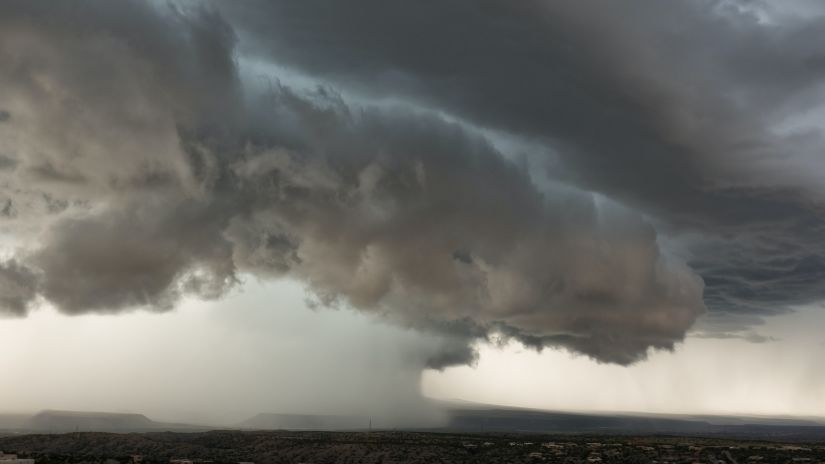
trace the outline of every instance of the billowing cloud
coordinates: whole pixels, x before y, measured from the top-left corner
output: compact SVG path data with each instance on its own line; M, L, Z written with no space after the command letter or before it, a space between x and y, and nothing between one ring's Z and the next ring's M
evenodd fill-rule
M243 38L241 45L251 55L278 61L361 94L379 98L394 98L443 111L477 125L523 136L549 147L555 158L544 160L550 176L606 194L655 218L659 231L682 243L685 258L704 279L709 310L735 318L744 314L769 315L824 298L820 232L823 226L821 153L825 56L818 45L825 37L824 11L803 3L753 2L720 0L663 2L641 0L628 3L571 3L536 0L513 2L495 0L439 2L307 0L302 2L276 1L220 4Z
M244 273L267 277L288 277L303 280L321 305L344 303L398 324L447 335L443 348L428 363L435 368L474 360L473 342L494 335L518 338L531 346L561 346L605 361L625 364L644 358L650 348L672 349L703 311L701 278L661 247L654 229L643 216L603 196L561 183L538 187L525 166L509 160L489 140L458 123L404 105L376 106L348 103L330 88L304 93L274 82L245 78L235 59L236 31L214 11L128 2L117 6L89 0L90 14L79 16L67 7L21 2L4 2L0 22L0 80L10 117L0 128L2 148L11 168L1 173L8 204L18 212L4 226L17 245L4 278L5 306L22 316L38 294L65 313L114 312L130 308L171 309L182 294L218 297Z
M145 204L121 203L101 213L61 219L47 230L41 246L28 257L28 262L43 272L40 290L44 296L69 314L89 311L112 312L125 308L145 306L162 310L171 308L181 294L191 292L206 297L218 297L235 281L230 245L221 238L220 218L207 216L201 210L204 206L188 208L184 205L150 207Z
M87 1L70 5L11 0L0 5L0 208L10 256L0 270L0 300L6 314L24 315L41 297L67 314L135 309L171 310L183 294L217 299L244 275L301 280L320 305L346 304L397 324L442 334L448 342L428 363L435 368L474 360L473 341L509 336L533 347L560 346L602 361L626 364L644 358L650 348L673 349L708 306L709 335L737 336L764 317L825 298L822 193L818 186L822 131L801 115L818 113L822 95L822 23L751 3L639 1L626 5L487 0L442 2L308 0L203 4ZM249 71L242 62L262 62L288 67L326 84L310 92ZM543 148L522 158L501 147L497 133Z
M305 280L321 299L331 303L342 296L349 304L418 326L468 325L467 332L499 329L503 333L571 347L601 359L625 363L641 358L649 347L671 348L702 311L700 279L660 251L653 228L638 215L592 194L560 188L542 195L525 172L503 158L488 143L436 118L383 111L353 114L344 107L331 107L322 112L302 105L290 120L300 118L307 144L301 153L265 150L233 166L240 183L254 189L256 200L265 199L261 209L235 218L227 233L236 244L236 263L246 269L262 267L262 271L288 272Z
M21 265L13 259L6 262L0 263L0 316L16 316L25 315L37 296L37 276L29 269Z

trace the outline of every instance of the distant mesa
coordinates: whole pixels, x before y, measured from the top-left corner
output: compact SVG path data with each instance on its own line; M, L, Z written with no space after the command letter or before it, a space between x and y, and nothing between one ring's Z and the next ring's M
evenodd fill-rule
M0 414L0 432L7 431L16 433L25 432L63 433L70 432L114 432L118 433L162 431L193 432L202 431L213 428L188 424L167 423L154 421L141 414L127 413L46 410L34 415L8 414Z
M28 427L33 430L60 432L83 431L96 431L100 430L113 431L135 431L156 429L159 424L152 421L142 414L65 411L46 410L35 415L29 420Z

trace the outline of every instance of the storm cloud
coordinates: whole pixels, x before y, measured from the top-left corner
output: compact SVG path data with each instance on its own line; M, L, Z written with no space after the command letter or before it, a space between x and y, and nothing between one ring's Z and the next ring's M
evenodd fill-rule
M658 221L662 232L675 237L689 236L685 257L706 281L706 303L714 312L774 314L824 298L819 233L824 224L821 209L821 115L825 56L818 45L825 37L823 11L782 9L775 2L699 1L571 4L545 1L505 2L496 0L435 2L311 0L304 2L279 1L222 5L246 37L243 46L252 54L275 59L368 96L402 98L421 106L437 108L485 127L523 135L549 147L554 156L536 161L553 177L599 192L637 208Z
M4 214L3 232L10 237L9 259L0 270L0 301L8 314L24 316L40 297L66 314L111 313L138 308L169 311L184 294L217 299L245 276L300 279L320 306L348 305L393 323L446 336L442 351L427 361L432 368L474 361L474 342L512 337L531 347L561 347L607 362L628 364L645 358L650 349L673 349L707 308L721 321L757 319L823 298L825 258L817 233L825 226L810 166L821 135L813 129L780 130L783 117L813 108L823 68L811 41L825 34L824 28L799 18L771 16L771 21L728 2L633 2L630 13L610 4L569 5L537 1L423 2L315 0L202 4L86 1L71 5L11 0L0 5L0 80L5 118L0 125L1 192L11 214ZM312 89L250 71L247 63L268 63L322 82ZM514 154L500 142L503 134L540 151Z
M33 301L37 296L37 276L30 270L13 260L11 260L0 264L0 316L9 315L14 316L25 315Z

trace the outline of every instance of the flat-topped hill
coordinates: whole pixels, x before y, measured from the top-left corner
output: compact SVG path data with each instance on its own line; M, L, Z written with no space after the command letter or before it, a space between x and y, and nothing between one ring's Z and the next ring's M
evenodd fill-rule
M34 415L28 422L28 429L57 432L98 430L113 431L128 431L149 430L157 428L157 424L141 414L97 412L65 411L47 410Z

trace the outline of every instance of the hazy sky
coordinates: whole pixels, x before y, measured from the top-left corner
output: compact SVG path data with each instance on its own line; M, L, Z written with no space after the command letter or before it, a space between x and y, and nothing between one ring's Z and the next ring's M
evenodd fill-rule
M825 415L825 375L815 362L825 353L820 329L825 321L825 191L822 187L825 108L825 15L817 2L718 0L579 2L481 0L123 1L57 2L10 0L0 3L0 352L4 378L26 380L0 383L0 410L83 409L144 411L159 419L230 423L263 411L372 414L415 421L439 416L420 395L559 409Z
M688 339L672 353L660 352L630 367L602 364L558 350L546 350L540 354L514 344L505 348L483 346L477 366L449 368L443 371L407 369L432 352L434 338L378 323L349 310L311 310L304 305L302 288L294 283L260 284L252 281L220 302L185 301L176 311L159 314L134 312L116 317L91 315L68 317L49 309L38 310L27 319L5 320L2 325L4 381L0 383L0 393L5 411L29 412L42 409L97 410L144 413L157 420L233 425L262 411L351 414L365 414L397 420L438 420L439 414L419 399L419 391L432 398L566 410L789 415L825 415L825 374L816 355L824 350L820 329L825 317L817 308L803 309L790 316L775 318L763 331L778 339L770 343L751 344L738 339Z

